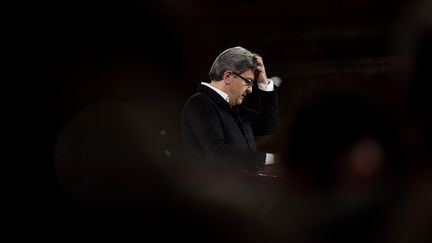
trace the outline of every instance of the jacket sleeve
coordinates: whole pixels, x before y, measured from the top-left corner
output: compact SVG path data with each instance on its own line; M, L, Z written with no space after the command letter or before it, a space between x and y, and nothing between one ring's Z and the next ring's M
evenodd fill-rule
M268 135L274 132L279 125L279 108L278 91L275 85L275 90L270 92L266 91L259 91L259 110L260 110L252 121L252 127L255 135Z

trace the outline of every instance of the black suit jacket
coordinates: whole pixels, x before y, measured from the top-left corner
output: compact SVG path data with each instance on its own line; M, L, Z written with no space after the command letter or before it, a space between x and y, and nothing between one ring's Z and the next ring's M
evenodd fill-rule
M277 90L270 92L262 91L258 89L261 108L260 112L255 111L242 106L238 106L231 108L227 101L213 90L204 85L199 85L197 93L190 97L185 104L181 116L182 133L186 159L196 165L208 165L225 166L238 169L250 169L255 170L263 168L265 163L265 153L257 151L255 140L255 135L263 135L272 133L277 125L278 115L278 103Z

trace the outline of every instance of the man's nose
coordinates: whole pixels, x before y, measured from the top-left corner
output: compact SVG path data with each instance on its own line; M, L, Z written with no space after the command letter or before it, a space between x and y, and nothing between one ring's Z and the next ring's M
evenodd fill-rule
M252 85L247 87L247 91L248 93L252 93L253 90L252 89L253 86Z

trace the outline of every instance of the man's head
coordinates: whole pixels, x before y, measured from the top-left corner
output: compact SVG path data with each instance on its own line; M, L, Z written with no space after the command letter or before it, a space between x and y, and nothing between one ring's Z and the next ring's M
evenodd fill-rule
M256 77L257 63L256 54L253 53L241 47L233 47L222 52L215 60L210 70L209 74L211 81L215 84L223 91L228 94L230 105L237 105L241 104L245 96L252 91L252 84Z

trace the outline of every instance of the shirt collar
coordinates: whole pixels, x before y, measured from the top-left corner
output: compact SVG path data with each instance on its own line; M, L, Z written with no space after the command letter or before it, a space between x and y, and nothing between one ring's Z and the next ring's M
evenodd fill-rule
M228 94L227 94L221 90L215 87L210 84L205 82L201 82L201 84L206 86L210 88L220 95L221 97L229 103L229 98Z

